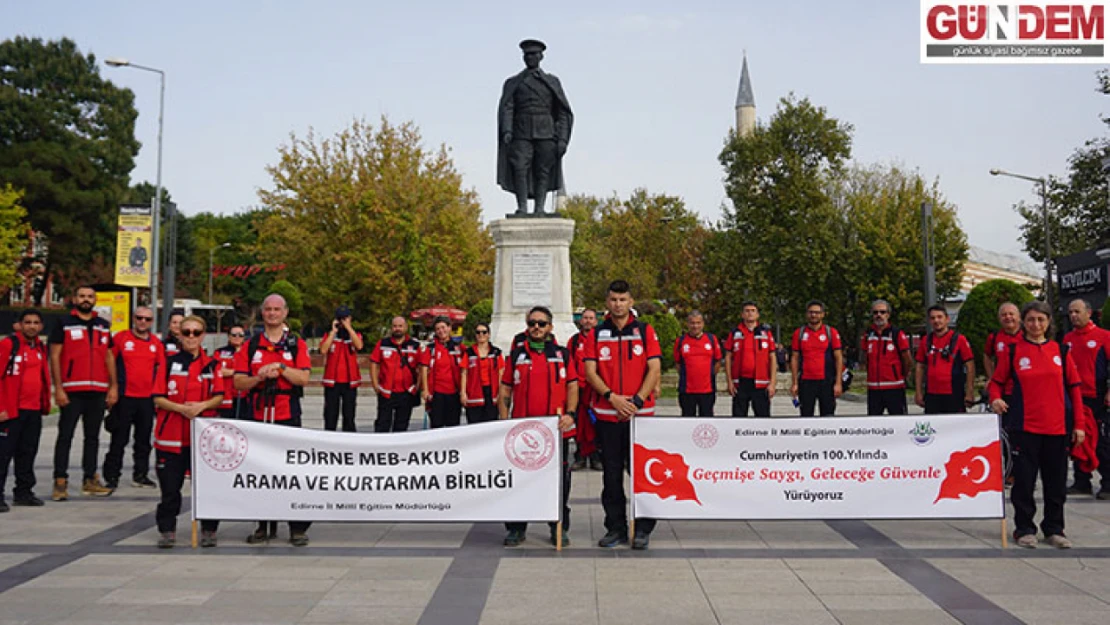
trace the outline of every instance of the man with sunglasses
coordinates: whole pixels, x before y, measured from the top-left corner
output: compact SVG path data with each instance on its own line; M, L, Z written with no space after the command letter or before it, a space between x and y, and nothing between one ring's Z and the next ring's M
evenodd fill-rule
M109 450L106 455L103 466L106 487L117 490L122 470L124 452L133 426L134 430L132 486L139 488L153 488L157 485L148 477L150 467L151 439L155 417L155 408L153 394L156 380L165 365L165 353L163 343L151 331L153 316L152 308L141 306L136 308L131 329L121 331L113 337L112 352L115 358L118 383L121 397L109 416L105 426L111 435Z
M253 420L253 414L247 392L233 389L233 379L235 372L234 360L236 354L245 342L246 333L243 325L235 324L230 327L228 334L228 344L216 350L214 356L220 361L220 375L224 383L225 392L218 412L220 417L230 419Z
M872 325L860 341L860 352L863 356L862 363L867 374L867 395L868 415L877 416L886 412L891 415L903 415L907 413L905 390L907 386L909 373L913 370L910 353L909 339L903 331L891 324L892 307L886 300L878 299L871 304Z
M965 407L975 402L974 386L975 370L972 351L966 338L948 327L949 317L945 308L940 305L933 305L926 311L931 330L922 342L916 354L915 381L916 385L915 403L924 408L926 414L950 414L967 412Z

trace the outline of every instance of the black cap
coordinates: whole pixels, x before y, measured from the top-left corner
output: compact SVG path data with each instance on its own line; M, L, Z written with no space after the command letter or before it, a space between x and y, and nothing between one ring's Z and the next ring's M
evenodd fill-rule
M523 52L527 53L532 52L542 52L546 50L546 45L541 41L533 39L527 39L522 41L521 41L519 45Z
M345 318L351 316L351 311L349 307L345 305L342 305L337 308L335 313L335 317L339 319Z

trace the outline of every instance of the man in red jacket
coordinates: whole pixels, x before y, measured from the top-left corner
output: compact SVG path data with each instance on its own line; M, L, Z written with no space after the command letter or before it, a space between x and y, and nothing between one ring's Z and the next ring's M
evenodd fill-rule
M19 506L42 506L44 502L33 494L35 482L34 463L38 450L42 427L42 415L50 410L50 376L46 348L38 338L43 326L42 314L34 309L26 309L20 314L19 332L0 341L0 513L10 511L5 501L6 481L9 463L14 459L15 485L12 504Z
M324 388L324 425L326 430L335 431L339 425L340 405L342 403L342 432L356 432L355 420L357 396L357 390L361 382L361 373L358 362L358 353L364 347L362 334L354 330L351 324L351 310L346 306L338 306L331 329L325 334L320 345L320 352L326 354L324 373L322 384Z
M575 370L582 379L579 385L579 399L577 407L575 438L576 442L575 459L571 467L572 471L584 469L588 461L591 470L602 471L602 465L596 439L595 427L590 413L593 397L592 389L584 380L585 367L584 362L586 344L589 336L597 324L597 311L587 307L581 314L579 321L580 332L572 336L566 345L574 360Z
M1080 387L1083 405L1091 412L1098 429L1095 451L1101 479L1101 486L1096 497L1100 500L1110 500L1110 457L1110 428L1107 423L1107 373L1110 354L1110 332L1100 328L1091 320L1092 307L1085 299L1077 298L1068 303L1068 315L1073 329L1064 336L1063 341L1076 365L1081 383ZM1074 471L1074 484L1068 489L1068 494L1092 494L1092 473L1081 471L1077 465Z
M749 405L755 417L771 417L771 399L775 396L778 368L775 340L770 326L760 323L760 312L757 302L749 300L741 303L742 321L730 332L725 345L725 365L728 392L732 397L731 417L747 417Z
M907 413L905 390L911 373L914 369L911 358L909 339L903 331L891 324L892 306L886 300L878 299L871 304L872 324L860 342L861 360L867 374L867 393L868 415L875 416L882 415L884 411L891 415L903 415Z
M121 398L110 414L110 427L105 427L111 434L109 450L105 458L103 467L106 486L113 490L117 489L122 471L124 453L133 425L134 431L132 486L154 488L155 484L148 476L151 451L151 438L155 417L153 393L155 382L165 365L164 348L159 338L152 333L153 312L149 307L140 306L135 309L132 329L119 332L113 338L112 352L116 360L117 375L121 389Z
M72 441L78 420L82 421L84 435L82 459L83 478L82 493L88 496L109 496L113 491L102 485L97 470L99 435L105 409L115 406L118 396L115 360L111 352L111 331L109 321L98 317L95 310L96 292L92 286L79 286L73 296L74 309L56 324L50 336L50 357L56 402L61 410L54 453L54 479L53 500L62 501L68 499L68 471Z

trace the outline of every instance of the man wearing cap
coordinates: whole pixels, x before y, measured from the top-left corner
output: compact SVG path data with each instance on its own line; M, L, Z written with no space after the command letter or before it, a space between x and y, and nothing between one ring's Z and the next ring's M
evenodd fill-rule
M515 194L518 204L517 215L526 215L528 198L534 198L534 214L543 215L545 196L550 191L557 191L563 187L561 160L569 143L573 121L571 108L558 78L541 70L539 66L546 46L543 42L530 39L520 42L526 69L505 81L498 109L498 184L505 190Z
M363 347L363 340L361 334L353 330L351 323L351 310L346 306L338 306L331 328L324 336L320 345L320 352L327 355L322 382L324 389L324 424L327 431L337 430L340 408L342 403L342 432L356 432L355 418L357 395L357 389L361 381L361 373L356 355Z

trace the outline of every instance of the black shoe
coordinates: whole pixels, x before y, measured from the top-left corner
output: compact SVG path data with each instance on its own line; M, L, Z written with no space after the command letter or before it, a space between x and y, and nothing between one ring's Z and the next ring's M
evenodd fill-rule
M525 536L524 532L517 530L509 530L503 541L504 546L511 547L515 547L520 545L523 543Z
M298 547L303 547L309 545L309 539L305 533L293 533L290 538L290 542L293 546Z
M268 542L270 537L266 529L265 525L260 525L254 532L247 537L246 542L249 544L263 544Z
M646 533L636 532L633 538L632 545L632 549L637 550L646 550L650 541L650 536Z
M557 533L556 528L550 528L550 541L552 545L558 545L557 538ZM562 545L566 546L570 544L570 539L568 534L565 528L562 533Z
M147 475L137 475L133 477L132 486L138 488L156 488L157 484L150 479Z
M160 537L157 543L157 548L162 549L172 549L175 545L175 532L163 532Z
M10 507L9 506L6 502L0 501L0 513L6 513L10 511Z
M104 483L105 487L114 491L118 489L119 485L119 478L106 478Z
M579 458L574 461L570 467L571 471L576 471L584 469L586 466L586 459L582 458Z
M616 530L610 530L603 538L598 541L598 546L604 548L614 548L620 545L628 544L628 533Z
M1100 500L1110 500L1110 491L1107 487L1103 487L1095 497L1095 499Z
M596 471L603 471L603 467L601 459L597 457L591 457L589 463L591 470Z
M278 524L275 520L274 522L269 522L269 526L268 539L276 539L278 535Z
M17 498L13 499L12 505L16 506L37 507L45 506L44 501L38 498L32 494L26 497Z
M1088 494L1088 495L1093 493L1093 489L1091 483L1085 484L1074 484L1067 489L1067 494Z
M215 531L202 531L199 543L200 547L205 548L217 547L217 539Z

